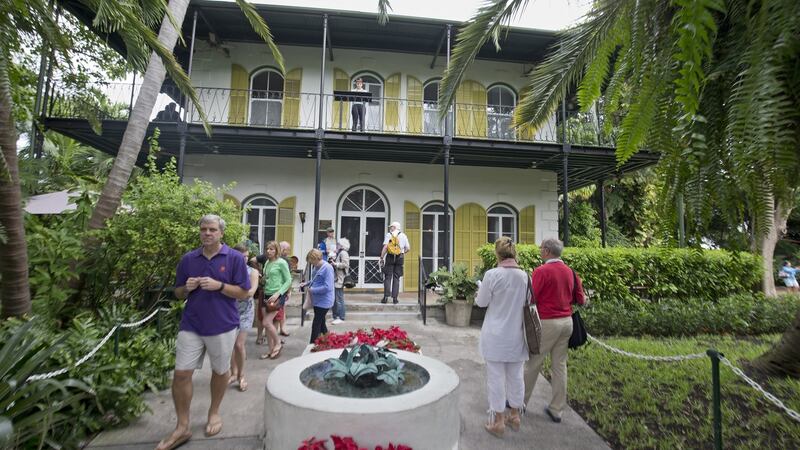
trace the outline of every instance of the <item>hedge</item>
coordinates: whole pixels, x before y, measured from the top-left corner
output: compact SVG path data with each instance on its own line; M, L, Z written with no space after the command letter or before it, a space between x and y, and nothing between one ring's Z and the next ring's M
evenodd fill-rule
M755 292L759 289L762 275L760 257L746 252L731 252L723 250L712 250L653 248L644 249L634 248L565 248L562 259L580 275L594 302L646 299L656 301L663 299L695 299L703 301L714 301L728 295ZM519 264L530 271L542 263L537 245L517 245ZM483 263L478 272L482 273L496 265L493 245L486 245L477 251Z
M663 300L656 303L643 301L626 302L612 301L592 303L580 310L590 333L598 335L644 336L691 336L703 334L721 334L754 335L770 333L782 333L791 325L800 307L800 296L792 295L783 295L776 298L767 298L760 294L740 294L722 298L715 302L673 299Z

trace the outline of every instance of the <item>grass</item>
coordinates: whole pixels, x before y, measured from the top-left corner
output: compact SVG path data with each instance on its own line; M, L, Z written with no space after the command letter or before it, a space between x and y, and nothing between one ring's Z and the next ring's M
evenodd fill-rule
M682 362L649 362L614 354L590 343L582 349L570 352L568 393L570 405L615 449L686 449L711 448L713 440L711 408L711 364L708 358ZM766 400L725 366L721 366L721 384L724 448L751 449L777 449L800 448L800 425ZM613 346L636 353L652 355L672 355L704 352L708 348L716 348L737 366L744 367L746 362L758 356L781 336L777 335L764 335L756 337L741 338L714 336L674 339L652 338L611 338L602 340ZM800 412L800 379L766 379L744 371L792 409Z

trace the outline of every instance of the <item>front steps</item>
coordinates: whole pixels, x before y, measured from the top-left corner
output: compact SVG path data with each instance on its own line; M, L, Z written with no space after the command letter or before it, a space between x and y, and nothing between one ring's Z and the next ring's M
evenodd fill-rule
M398 296L399 304L393 304L390 298L386 304L380 302L382 293L374 293L352 292L345 290L345 322L388 323L406 323L422 321L416 293L405 293ZM291 297L286 306L286 312L289 318L300 317L302 297L300 293L292 293ZM437 304L430 294L428 300L428 318L441 316L443 318L443 307ZM309 311L306 320L310 320L313 316L313 311ZM442 310L438 315L438 309Z

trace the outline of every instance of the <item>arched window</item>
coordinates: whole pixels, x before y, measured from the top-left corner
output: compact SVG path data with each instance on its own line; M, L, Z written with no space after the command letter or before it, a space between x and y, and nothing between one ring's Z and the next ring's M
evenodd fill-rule
M423 130L424 134L442 135L443 131L442 124L438 117L438 113L439 109L438 104L439 87L440 85L439 81L431 81L424 86L423 95L424 118L423 121L424 125Z
M425 271L429 274L441 267L445 266L445 232L444 205L440 202L433 202L422 208L422 239L421 248L422 260ZM452 261L453 245L453 221L454 213L452 207L449 214L450 230L450 243L449 248L450 258Z
M488 223L488 243L494 243L500 236L505 236L510 237L516 244L517 240L517 213L509 206L500 204L492 207L487 211Z
M243 222L249 226L249 232L248 236L251 241L257 243L260 253L263 253L265 244L271 240L275 240L276 234L277 204L271 199L265 196L256 196L245 202L243 217Z
M377 77L369 73L362 73L354 76L351 81L351 87L355 89L355 82L359 77L363 81L365 89L372 94L372 98L370 102L366 103L365 120L365 130L380 131L383 126L383 81Z
M256 72L252 75L250 84L251 94L249 114L249 121L250 125L257 125L275 127L279 127L281 123L284 89L284 80L280 73L272 69L263 69Z
M514 131L511 125L513 112L516 105L516 94L509 88L502 85L497 85L490 88L487 92L487 115L488 137L496 139L514 139Z

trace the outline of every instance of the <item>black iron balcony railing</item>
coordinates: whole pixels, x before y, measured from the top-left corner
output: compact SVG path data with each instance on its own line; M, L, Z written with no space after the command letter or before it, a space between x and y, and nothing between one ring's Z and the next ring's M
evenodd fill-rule
M555 112L551 121L535 132L515 130L512 126L513 107L492 105L456 103L450 110L448 122L439 120L439 107L436 102L385 97L359 103L364 107L363 122L356 120L354 102L337 101L332 94L323 94L321 103L320 94L196 87L196 92L210 124L309 130L318 128L320 102L323 109L321 128L332 131L443 136L447 125L454 137L509 141L560 143L564 137L563 121L557 119ZM140 85L107 83L78 91L56 87L50 101L49 116L55 118L82 118L90 121L109 120L127 120L129 112L139 93ZM602 118L592 113L567 112L566 140L574 144L611 146L614 140L602 132ZM185 111L179 106L182 96L173 89L163 89L151 118L154 121L175 121L177 117L192 123L201 123L201 118L196 108L189 103ZM176 103L176 113L171 113L165 109L170 102Z

